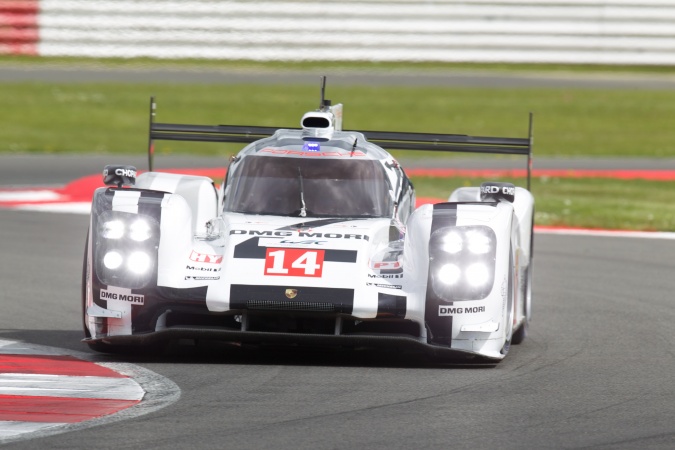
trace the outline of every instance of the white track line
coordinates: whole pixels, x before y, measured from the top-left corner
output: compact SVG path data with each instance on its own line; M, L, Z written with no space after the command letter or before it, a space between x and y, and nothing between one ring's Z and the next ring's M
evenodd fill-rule
M636 238L647 239L658 239L675 240L675 233L671 232L654 232L634 231L612 230L580 229L559 229L535 228L535 234L551 234L560 235L583 236L606 237Z

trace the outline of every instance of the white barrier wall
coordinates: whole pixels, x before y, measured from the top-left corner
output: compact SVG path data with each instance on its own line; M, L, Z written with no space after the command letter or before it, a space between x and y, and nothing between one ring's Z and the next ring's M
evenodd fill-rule
M335 60L560 63L675 65L675 0L558 0L551 2L504 0L425 1L381 0L298 1L138 0L39 0L37 54L49 56L194 58L263 60Z

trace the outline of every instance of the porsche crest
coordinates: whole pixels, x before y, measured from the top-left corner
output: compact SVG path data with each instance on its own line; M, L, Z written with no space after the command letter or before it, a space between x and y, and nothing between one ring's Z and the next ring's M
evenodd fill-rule
M296 297L298 293L297 289L290 289L290 288L285 290L285 294L287 298L292 299Z

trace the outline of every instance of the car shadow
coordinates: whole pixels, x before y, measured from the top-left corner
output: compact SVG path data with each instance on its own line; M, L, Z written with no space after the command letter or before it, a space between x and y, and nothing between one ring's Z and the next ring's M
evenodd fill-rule
M483 369L496 368L497 362L478 360L473 361L445 359L441 361L432 359L428 356L403 352L396 349L340 348L334 347L284 346L256 345L242 345L235 343L209 340L197 341L190 339L171 341L165 345L136 349L130 348L120 353L100 353L90 349L88 345L82 342L82 335L81 331L49 330L1 330L0 339L4 339L66 349L89 354L92 361L101 362L124 362L138 364L172 363L176 364L259 365L343 367L424 368Z

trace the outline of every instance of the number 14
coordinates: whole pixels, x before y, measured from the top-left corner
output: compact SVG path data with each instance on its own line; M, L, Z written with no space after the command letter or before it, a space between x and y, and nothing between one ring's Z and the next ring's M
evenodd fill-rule
M321 277L324 259L324 250L317 250L268 248L266 254L264 275L282 276Z

